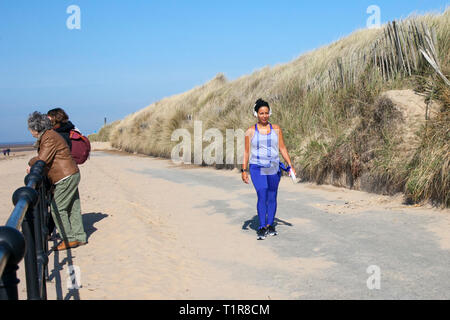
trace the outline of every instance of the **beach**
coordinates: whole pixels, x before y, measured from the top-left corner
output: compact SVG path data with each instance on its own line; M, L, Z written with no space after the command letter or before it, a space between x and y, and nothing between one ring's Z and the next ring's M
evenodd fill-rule
M280 184L276 221L279 235L262 241L256 241L256 194L252 185L243 184L238 170L219 170L186 165L179 166L168 160L117 151L104 143L94 143L90 159L80 167L81 181L79 186L84 225L88 236L88 244L68 251L50 252L49 265L50 280L47 284L48 299L84 300L101 299L382 299L450 299L450 290L448 265L450 261L449 210L434 208L430 205L412 206L403 204L401 195L385 196L341 188L304 183L293 184L289 177L283 177ZM0 161L0 224L5 223L13 208L11 197L14 191L23 185L28 160L37 151L22 151L5 161ZM369 275L366 271L371 264L379 266L382 273L382 290L369 290L366 284ZM25 277L23 260L19 266L19 299L26 299ZM79 287L70 288L69 268L76 270Z

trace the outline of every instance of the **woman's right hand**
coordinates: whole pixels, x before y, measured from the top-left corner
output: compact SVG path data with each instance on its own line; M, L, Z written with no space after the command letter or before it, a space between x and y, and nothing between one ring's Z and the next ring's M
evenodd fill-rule
M245 172L242 172L241 177L242 175L242 179L244 183L249 184L249 180L247 172L243 171Z

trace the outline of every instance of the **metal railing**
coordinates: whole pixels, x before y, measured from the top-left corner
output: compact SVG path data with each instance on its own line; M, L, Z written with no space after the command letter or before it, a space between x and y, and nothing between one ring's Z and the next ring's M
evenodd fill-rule
M49 205L51 197L50 186L44 171L46 162L38 161L31 168L29 173L25 178L25 186L16 190L13 195L13 202L15 206L5 226L0 226L0 300L18 300L18 286L17 272L20 261L24 258L27 296L28 300L47 300L46 283L48 276L48 244L47 237L48 233Z

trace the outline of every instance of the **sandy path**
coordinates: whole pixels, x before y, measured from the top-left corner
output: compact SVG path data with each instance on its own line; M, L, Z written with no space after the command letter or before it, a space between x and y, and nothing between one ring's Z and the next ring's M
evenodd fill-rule
M422 298L450 298L448 265L450 261L449 210L440 210L425 206L416 208L401 204L401 197L389 197L327 186L316 186L312 184L292 184L289 179L283 177L280 187L278 218L279 236L256 242L255 194L252 186L243 184L236 172L207 168L179 167L166 160L117 153L93 152L90 160L81 167L82 180L80 187L84 223L88 236L89 245L67 251L51 253L49 265L51 281L48 285L48 299L275 299ZM17 187L22 186L26 161L33 153L27 153L22 157L0 162L1 187L0 192L0 223L4 223L12 210L11 195ZM366 267L378 264L382 270L383 290L368 290ZM69 263L79 267L82 288L67 290L67 272ZM23 262L19 271L21 300L26 298Z

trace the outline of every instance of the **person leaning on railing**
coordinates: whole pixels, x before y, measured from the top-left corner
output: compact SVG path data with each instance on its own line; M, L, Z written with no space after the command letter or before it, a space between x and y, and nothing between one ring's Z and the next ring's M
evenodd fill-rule
M76 129L73 123L69 119L69 117L65 111L61 108L55 108L47 111L47 116L51 121L53 126L53 130L57 132L64 138L68 145L70 150L72 149L72 145L70 137L70 131Z
M51 204L51 213L54 221L63 241L55 250L64 250L70 248L74 248L87 243L86 234L83 227L79 194L78 187L80 180L80 173L77 165L72 157L68 146L63 137L52 129L53 125L46 115L36 111L31 114L28 119L28 128L33 137L37 139L36 144L38 151L38 156L31 159L28 163L30 167L38 160L43 160L46 164L47 175L51 182L55 185L54 194Z
M50 120L53 126L53 130L59 133L64 139L68 145L70 150L72 150L72 145L70 135L71 130L76 129L73 123L69 119L69 117L65 111L61 108L55 108L47 111L47 116ZM51 235L55 227L54 221L50 218L47 226Z

